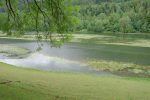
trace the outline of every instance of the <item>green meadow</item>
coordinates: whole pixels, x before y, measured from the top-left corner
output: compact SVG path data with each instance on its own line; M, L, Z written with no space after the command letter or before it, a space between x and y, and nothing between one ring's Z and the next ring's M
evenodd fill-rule
M149 100L150 98L150 79L148 78L142 78L122 77L111 75L98 75L94 74L70 73L65 73L49 72L30 69L22 68L20 68L2 63L0 63L0 100Z

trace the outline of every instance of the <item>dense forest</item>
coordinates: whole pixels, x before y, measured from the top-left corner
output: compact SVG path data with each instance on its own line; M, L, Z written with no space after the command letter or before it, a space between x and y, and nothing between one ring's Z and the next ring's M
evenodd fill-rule
M78 14L77 15L80 20L80 24L77 28L78 31L84 31L103 32L112 32L130 33L134 33L139 32L146 33L150 32L150 0L73 0L73 4L76 5L80 6L80 10Z
M116 32L127 33L135 33L139 32L144 33L149 33L150 31L150 0L72 0L73 5L78 7L79 8L79 12L78 12L74 15L79 19L79 23L76 28L76 31L89 31L103 33L108 32L112 33ZM7 15L4 14L4 9L0 9L1 12L0 17L0 22L1 22L0 26L0 30L3 28L8 28L8 26L3 24L7 24L6 23L4 19L7 19ZM32 21L29 26L28 24L27 30L31 30L34 31L33 25ZM41 26L39 30L42 30L43 27Z

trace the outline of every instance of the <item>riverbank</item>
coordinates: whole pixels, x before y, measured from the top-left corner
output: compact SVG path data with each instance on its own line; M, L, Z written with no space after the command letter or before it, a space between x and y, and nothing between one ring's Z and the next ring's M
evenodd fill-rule
M3 100L56 100L148 100L150 97L150 79L148 78L135 78L121 77L109 75L84 74L67 73L63 73L49 72L42 71L30 69L20 68L2 63L0 63L0 99Z
M88 32L90 33L85 32L87 33L81 32L74 32L72 36L72 40L69 42L74 43L81 43L88 44L86 43L91 44L102 44L121 45L130 46L143 47L150 47L150 35L147 33L124 33L126 34L122 33L96 33ZM36 34L31 32L31 35L28 33L19 37L12 36L8 36L5 34L0 33L2 34L0 34L0 38L13 39L17 39L26 40L30 41L37 40L37 36ZM40 33L39 33L41 37L42 40L45 40L45 36Z
M122 33L114 34L116 33L112 34L113 33L109 34L105 34L103 33L97 34L99 33L95 34L97 33L94 34L90 33L92 34L88 33L76 33L78 34L74 34L73 37L74 37L72 41L73 42L92 44L99 44L114 45L121 45L128 46L143 47L150 47L150 36L149 34L139 33L128 33L124 34Z

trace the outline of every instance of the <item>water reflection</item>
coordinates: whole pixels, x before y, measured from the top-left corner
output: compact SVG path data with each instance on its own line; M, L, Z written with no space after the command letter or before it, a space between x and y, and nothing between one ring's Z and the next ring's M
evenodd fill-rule
M38 45L36 41L14 40L16 39L0 39L0 44L10 45L20 47L26 48L31 50L32 51L31 55L26 58L18 59L8 58L3 55L0 54L0 61L10 64L26 67L26 66L30 66L30 67L44 70L55 71L62 71L81 72L100 73L104 73L102 72L94 71L89 68L90 67L80 65L80 63L75 63L78 62L83 62L81 61L88 59L86 58L95 59L109 60L118 61L128 62L146 65L150 65L149 58L150 60L150 48L146 47L135 47L118 45L114 45L98 44L100 45L92 44L72 43L71 43L64 45L60 48L51 48L49 44L48 43L43 41L42 44L43 44L42 49L41 51L37 53L37 51Z
M86 66L80 65L79 63L72 61L57 57L51 57L38 53L34 53L32 54L26 58L20 59L14 59L6 58L8 59L1 58L0 61L5 63L17 66L26 67L26 68L29 67L42 70L51 71L66 72L79 72L90 73L105 74L106 72L99 71L95 71Z

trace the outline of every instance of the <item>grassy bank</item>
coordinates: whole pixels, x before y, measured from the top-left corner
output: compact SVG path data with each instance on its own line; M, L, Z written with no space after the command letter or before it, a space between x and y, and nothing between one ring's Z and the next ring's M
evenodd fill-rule
M1 63L0 64L0 100L149 100L150 98L150 79L142 78L128 78L109 75L105 75L85 74L65 73L47 72L29 69L19 68L9 65Z

